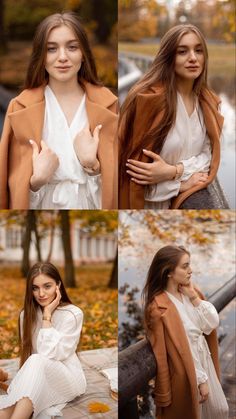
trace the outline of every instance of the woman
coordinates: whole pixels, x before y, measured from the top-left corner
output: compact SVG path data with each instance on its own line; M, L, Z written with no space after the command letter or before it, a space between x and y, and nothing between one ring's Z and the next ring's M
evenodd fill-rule
M208 57L206 44L203 35L195 26L188 24L176 26L169 30L161 40L160 48L154 61L149 70L130 91L121 110L119 133L119 207L136 209L151 208L179 208L183 201L193 193L207 186L215 177L218 169L220 156L220 137L223 121L223 117L218 113L219 100L207 85L207 65Z
M148 338L152 346L157 363L157 372L155 392L155 401L157 409L157 418L174 419L184 417L194 419L228 419L228 406L219 379L219 370L216 328L219 323L219 317L213 305L209 302L202 300L202 295L194 286L191 281L190 253L180 246L165 246L156 253L149 269L143 293L145 303L144 307L145 325Z
M86 380L79 360L76 353L76 349L79 341L83 319L83 314L81 310L72 304L66 292L58 270L50 263L37 263L30 269L27 280L24 308L20 315L19 323L20 345L21 351L19 371L11 383L7 395L0 396L0 419L27 419L31 417L39 419L48 419L54 416L61 416L60 412L67 402L84 393L86 389Z
M5 121L0 148L0 207L16 209L53 209L76 208L85 209L116 208L116 170L115 157L116 143L115 139L117 117L116 113L117 99L108 89L102 86L98 79L94 60L85 31L74 12L50 15L41 22L36 32L25 84L25 90L10 102Z

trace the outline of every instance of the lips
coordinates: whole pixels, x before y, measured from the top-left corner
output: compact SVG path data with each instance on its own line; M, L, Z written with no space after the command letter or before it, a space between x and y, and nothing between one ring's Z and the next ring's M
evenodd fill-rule
M188 68L186 69L193 70L197 70L200 68L197 66L189 66L185 68Z
M72 68L69 66L65 66L67 67L56 67L56 69L62 70L66 70Z

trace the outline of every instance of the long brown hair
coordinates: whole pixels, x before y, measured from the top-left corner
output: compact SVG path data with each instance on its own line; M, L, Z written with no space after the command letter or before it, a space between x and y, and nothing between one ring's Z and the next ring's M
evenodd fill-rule
M23 333L21 337L20 322L20 317L18 323L19 334L20 348L20 366L22 366L27 359L32 353L32 335L34 327L36 322L37 310L40 306L33 296L33 281L38 275L42 274L46 275L55 281L58 286L60 286L61 299L59 305L60 306L64 306L72 303L68 296L60 275L56 267L52 264L48 262L39 262L32 266L28 273L27 277L25 297L24 304Z
M49 76L45 68L45 64L47 49L47 42L50 32L55 28L65 25L72 29L79 41L79 45L82 53L83 59L78 75L78 81L83 87L83 81L87 81L95 85L99 85L101 84L98 78L95 62L88 40L86 33L76 13L72 12L65 12L63 13L58 13L48 16L41 22L37 28L33 42L33 48L27 72L24 88L33 88L38 87L48 82Z
M142 297L144 309L144 321L147 325L148 315L148 308L154 297L166 289L169 274L174 271L180 260L183 255L186 254L190 255L190 253L182 246L167 245L158 250L153 259L148 271L146 282L144 288L142 292Z
M177 94L175 70L175 61L177 48L182 37L187 34L192 32L199 38L202 45L204 57L204 65L203 70L199 77L194 81L193 90L198 97L204 87L208 89L207 82L208 52L204 37L200 31L195 25L188 24L178 25L170 29L163 37L161 41L159 50L151 66L147 72L132 88L129 92L125 101L121 108L121 114L119 122L119 157L121 178L123 181L126 173L126 165L127 158L131 158L138 150L139 152L144 148L150 148L155 152L159 154L163 146L168 133L175 122L176 114ZM131 143L136 107L137 94L148 92L153 86L159 86L163 91L163 100L160 104L160 97L150 112L148 121L143 121L145 126L144 135L141 139L140 143L135 146ZM162 119L158 125L151 129L150 128L157 113L163 111L163 115Z

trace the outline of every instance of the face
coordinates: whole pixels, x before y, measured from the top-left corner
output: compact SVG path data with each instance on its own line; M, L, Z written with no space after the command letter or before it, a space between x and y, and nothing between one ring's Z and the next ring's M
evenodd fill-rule
M53 79L60 82L67 82L73 80L77 81L77 74L80 69L82 62L82 53L79 46L79 41L72 29L65 25L61 25L61 26L53 29L50 33L48 38L47 47L46 62L45 67L49 75L49 80Z
M191 32L185 35L183 35L179 42L176 53L175 64L175 71L177 79L182 80L191 80L193 81L199 77L203 70L204 66L204 53L203 46L200 39L198 38L196 34Z
M175 282L176 285L188 285L190 281L192 271L190 265L190 258L188 254L184 254L180 259L178 264L174 270L170 274L170 279Z
M41 274L34 278L33 283L32 289L33 291L33 296L40 306L44 307L48 305L55 299L56 295L56 289L57 285L54 279L53 279L46 275L42 274Z

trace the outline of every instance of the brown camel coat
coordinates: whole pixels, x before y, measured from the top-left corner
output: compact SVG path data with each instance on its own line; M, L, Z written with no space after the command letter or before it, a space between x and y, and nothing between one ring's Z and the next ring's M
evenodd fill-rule
M45 103L44 94L44 86L36 88L25 90L10 102L5 120L0 147L0 209L29 209L29 198L30 178L32 174L32 147L29 142L29 138L35 140L40 148L42 137L42 132L44 120ZM93 85L85 82L86 100L86 107L91 133L97 125L102 124L102 128L100 132L100 138L98 150L98 156L101 166L102 188L102 209L108 209L117 208L117 143L116 139L117 129L117 98L107 88Z
M157 374L155 390L155 402L157 409L157 419L175 419L179 418L192 419L199 419L198 390L193 360L185 331L176 307L164 292L156 296L149 307L147 324L148 338L152 346L157 363ZM217 374L219 377L218 345L216 331L214 330L209 336L205 336L209 347ZM202 297L201 293L197 293Z
M161 86L152 86L147 92L138 94L136 100L136 110L132 138L131 142L133 146L129 151L129 158L135 159L145 162L149 162L149 158L143 154L141 145L138 152L133 152L137 145L142 143L142 138L147 132L147 130L151 130L160 123L164 113L163 108L165 101L165 89ZM218 168L220 160L220 137L224 119L218 111L219 99L213 92L203 89L199 98L199 102L203 113L206 130L211 142L212 156L208 180L205 182L193 187L186 191L179 194L176 198L172 199L171 209L179 208L185 199L195 192L208 186L215 178ZM130 181L130 176L125 175L125 181L119 183L119 208L126 209L144 209L144 191L145 187ZM153 109L156 109L156 115L150 127L147 122L150 120L150 114L153 114ZM122 125L120 129L122 133Z

